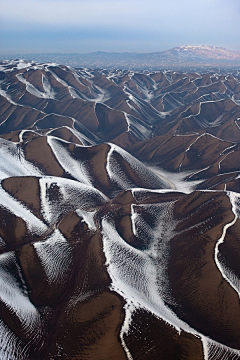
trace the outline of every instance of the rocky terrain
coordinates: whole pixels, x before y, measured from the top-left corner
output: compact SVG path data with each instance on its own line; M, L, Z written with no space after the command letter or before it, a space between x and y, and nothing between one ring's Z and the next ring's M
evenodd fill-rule
M240 73L146 71L74 69L53 63L38 63L16 60L0 62L0 172L1 178L0 195L0 358L10 360L79 359L83 360L142 359L205 360L240 359L240 244Z

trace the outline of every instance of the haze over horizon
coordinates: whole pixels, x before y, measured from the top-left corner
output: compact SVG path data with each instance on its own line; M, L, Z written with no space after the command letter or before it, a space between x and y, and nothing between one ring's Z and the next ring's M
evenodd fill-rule
M68 53L84 53L97 51L116 52L151 52L167 50L176 46L205 44L224 47L235 50L240 50L239 38L240 4L238 0L231 0L227 2L223 0L185 0L180 2L176 0L170 0L166 3L162 1L150 0L146 3L142 0L121 0L91 0L87 2L80 0L40 0L0 0L0 54L55 52Z

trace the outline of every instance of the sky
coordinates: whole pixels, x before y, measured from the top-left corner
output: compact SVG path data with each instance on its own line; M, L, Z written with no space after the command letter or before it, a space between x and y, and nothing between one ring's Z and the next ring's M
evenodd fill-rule
M151 52L167 50L175 46L192 45L214 45L240 51L240 0L106 0L0 0L0 54L20 54L49 52L50 53L86 53L96 51L119 52Z

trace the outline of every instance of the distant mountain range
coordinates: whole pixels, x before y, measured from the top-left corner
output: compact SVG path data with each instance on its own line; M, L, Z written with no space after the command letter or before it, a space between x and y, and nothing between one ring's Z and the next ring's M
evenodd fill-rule
M216 67L240 67L240 52L216 46L201 45L195 46L186 45L186 46L175 47L169 50L165 51L149 53L132 53L126 52L122 53L110 52L104 52L100 51L82 54L78 53L64 54L66 53L50 53L28 54L21 54L1 55L0 59L6 60L22 58L39 62L55 62L61 64L65 64L74 67L82 67L114 69L118 68L127 69L175 69L179 70L187 68L192 68L195 70L198 68L206 69Z

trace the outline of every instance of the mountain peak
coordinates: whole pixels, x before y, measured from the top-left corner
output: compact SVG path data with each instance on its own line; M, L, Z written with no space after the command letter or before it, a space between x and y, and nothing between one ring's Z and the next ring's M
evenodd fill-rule
M175 47L169 50L171 52L177 52L180 54L188 53L189 55L193 55L205 58L212 59L233 60L240 59L240 52L222 47L209 45L187 45L183 46Z

